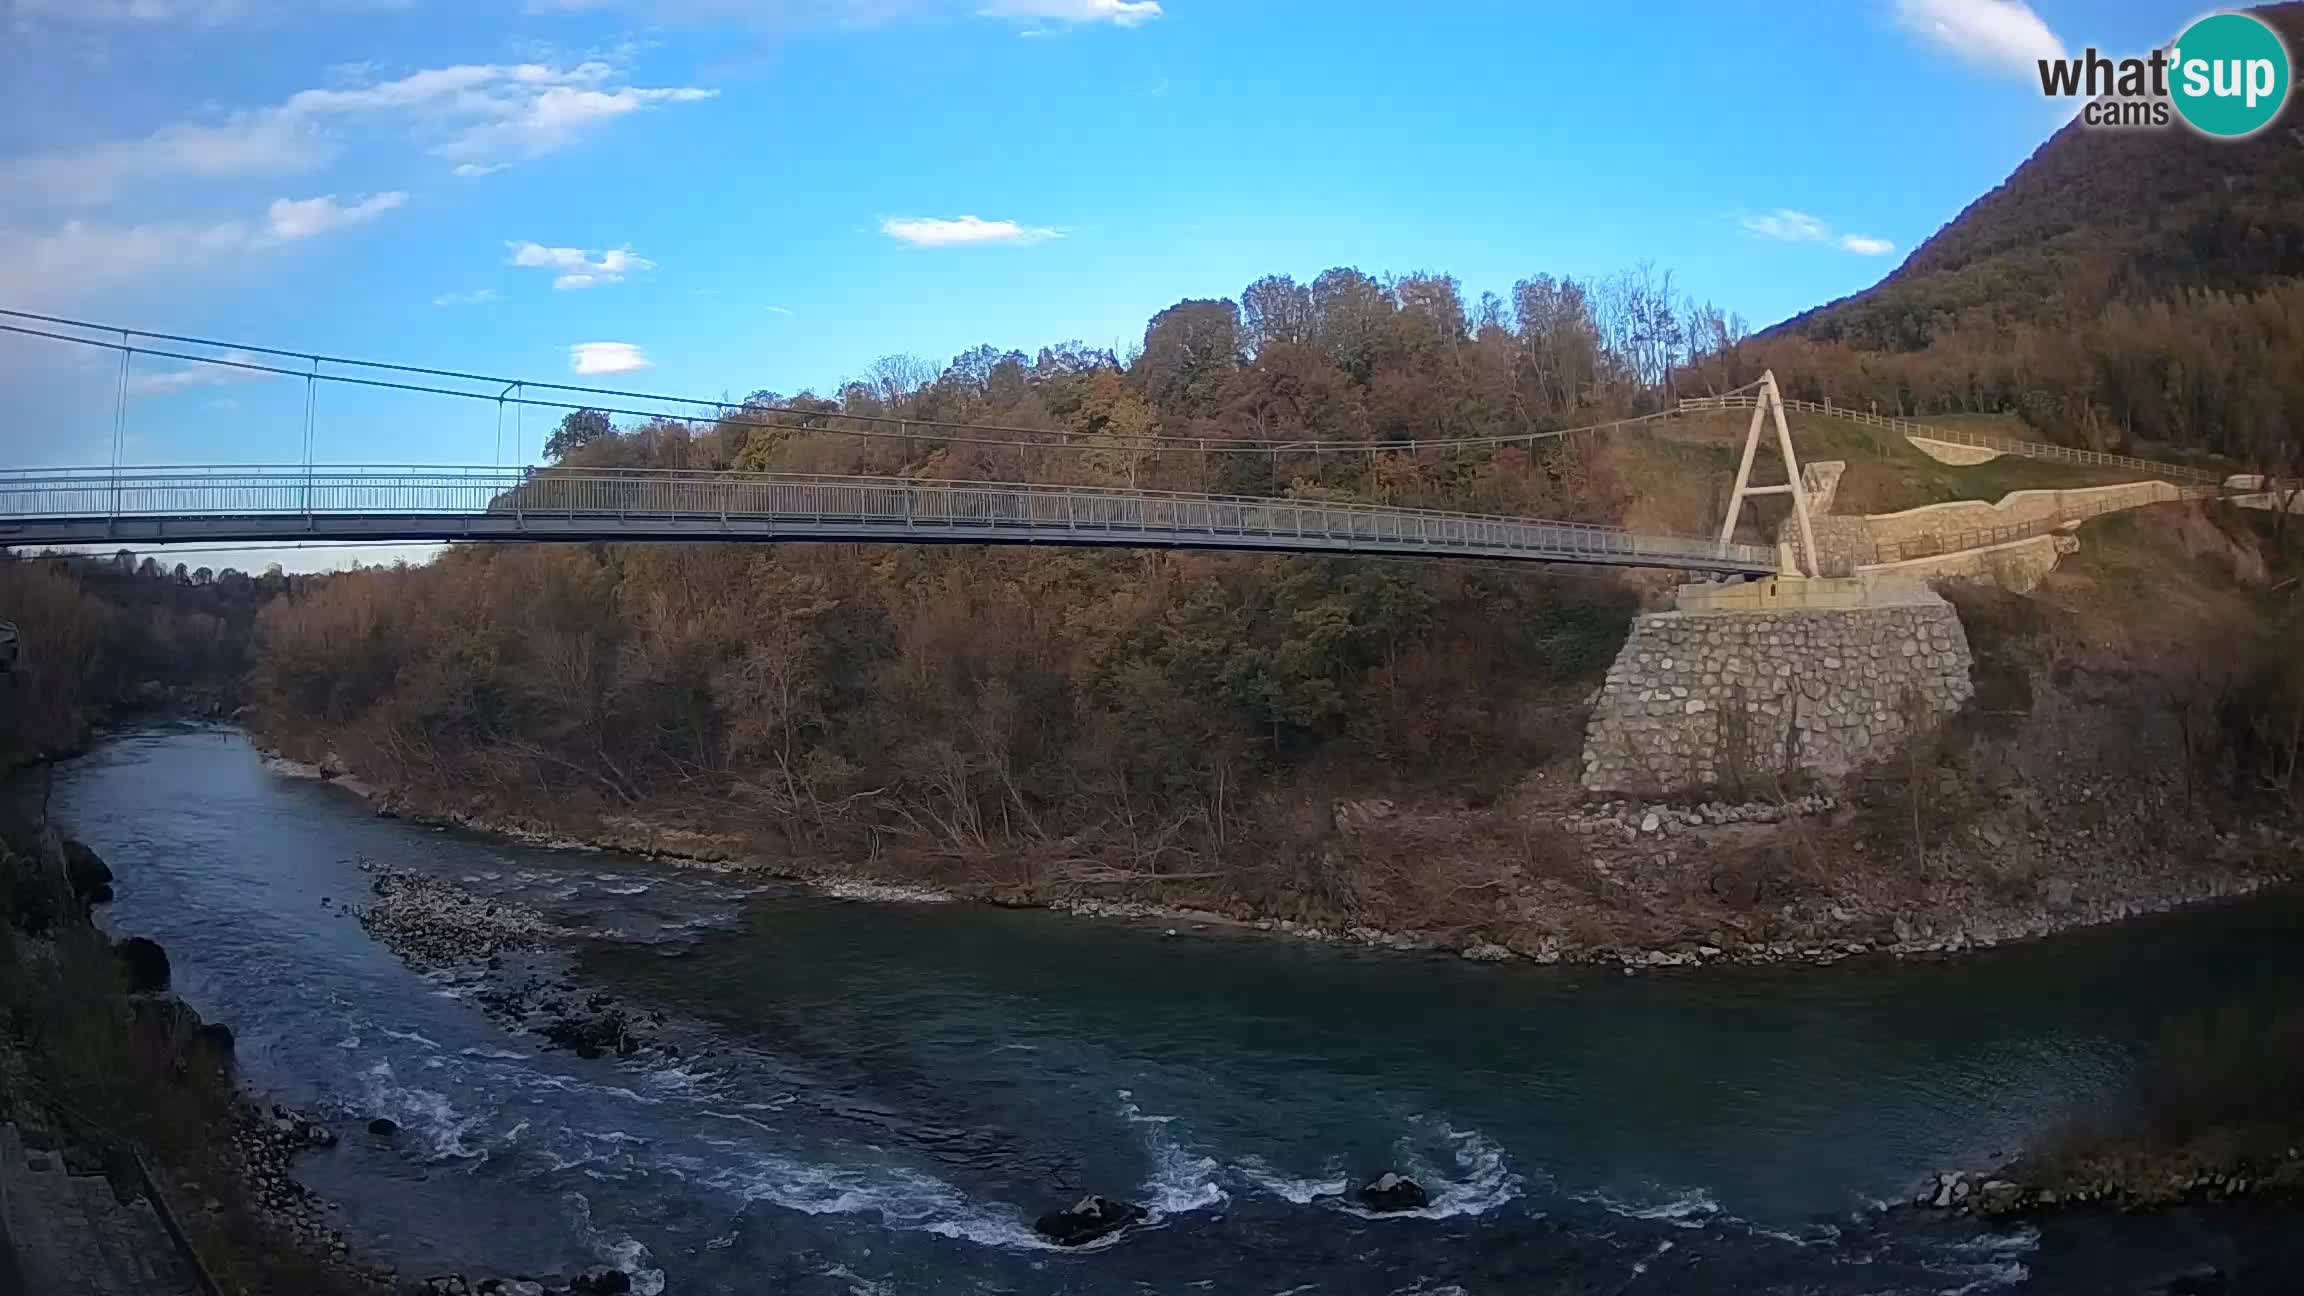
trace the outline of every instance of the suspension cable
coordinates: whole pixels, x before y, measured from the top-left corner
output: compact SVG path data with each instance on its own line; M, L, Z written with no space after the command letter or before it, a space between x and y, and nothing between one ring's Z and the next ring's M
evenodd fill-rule
M611 415L698 422L692 414L662 409L608 406L526 397L526 388L581 395L601 395L720 411L714 421L796 432L818 432L872 439L918 440L922 426L933 436L969 444L1067 450L1186 450L1198 453L1344 453L1530 445L1586 432L1607 431L1680 416L1679 409L1667 409L1572 428L1471 437L1393 441L1285 440L1143 434L1114 437L1000 424L936 423L888 415L853 414L550 383L292 351L183 335L155 333L1 308L0 316L120 334L122 343L0 322L3 332L248 372L423 394L504 402L506 397L422 383L319 372L320 364L494 385L521 393L510 398L514 407L567 411L592 408ZM127 344L130 337L219 349L227 353L217 357ZM243 358L258 355L306 361L310 368L293 369ZM795 426L762 416L786 416L818 421ZM869 424L867 428L823 426L822 419ZM1758 386L1755 381L1719 394L1732 395ZM996 436L947 434L988 433Z

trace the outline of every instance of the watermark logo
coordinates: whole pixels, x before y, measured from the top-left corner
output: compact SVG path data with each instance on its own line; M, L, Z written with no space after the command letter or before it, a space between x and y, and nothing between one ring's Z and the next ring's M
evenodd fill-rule
M2050 97L2088 98L2079 115L2084 124L2094 127L2165 127L2178 118L2202 134L2218 138L2244 138L2262 129L2277 117L2288 99L2293 70L2289 55L2277 32L2252 14L2220 13L2197 20L2168 48L2143 57L2113 60L2091 47L2079 58L2038 60L2042 91Z

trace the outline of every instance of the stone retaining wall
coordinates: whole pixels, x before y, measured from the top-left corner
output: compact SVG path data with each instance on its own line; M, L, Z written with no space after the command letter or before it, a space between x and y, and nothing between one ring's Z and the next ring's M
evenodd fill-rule
M1668 612L1642 615L1610 670L1587 726L1583 781L1588 791L1668 796L1792 772L1833 780L1899 751L1917 727L1929 728L1972 696L1970 649L1954 609L1933 593L1913 591L1909 601L1892 606L1756 613Z
M1863 519L1873 539L1885 543L1908 540L1940 541L1972 532L2049 521L2068 511L2100 511L2132 508L2184 498L2182 490L2169 482L2150 481L2108 486L2057 490L2024 490L2010 493L1997 503L1982 501L1952 501L1893 513L1869 515Z
M1860 579L1907 578L1929 583L1953 578L1987 584L2018 594L2028 594L2038 587L2063 557L2080 549L2077 537L2058 532L1938 556L1856 567L1855 574Z

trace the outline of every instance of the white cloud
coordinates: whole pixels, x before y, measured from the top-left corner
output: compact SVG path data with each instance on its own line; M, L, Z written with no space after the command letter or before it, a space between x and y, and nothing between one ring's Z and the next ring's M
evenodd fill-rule
M239 0L16 0L16 12L25 19L46 18L98 22L122 22L160 24L179 22L196 25L218 25L241 17L247 9Z
M1052 227L1028 227L1009 220L987 221L973 215L964 215L956 219L913 217L882 219L881 229L884 234L899 241L922 247L939 247L991 243L1027 245L1061 237L1061 231Z
M240 115L218 125L184 123L165 126L140 139L105 142L78 149L0 161L0 187L31 197L67 205L107 202L134 181L150 179L193 179L301 173L322 167L336 155L337 147L308 122L273 112Z
M1894 251L1896 245L1890 240L1859 234L1836 234L1829 223L1813 215L1793 209L1781 208L1765 213L1743 215L1738 221L1748 233L1778 241L1802 243L1829 243L1847 252L1867 256L1885 255Z
M587 250L569 247L549 247L530 241L519 241L506 244L512 251L510 264L518 267L552 269L562 272L554 279L554 287L563 292L622 282L628 274L653 270L657 266L652 260L634 254L628 246L604 251L595 256Z
M484 288L468 292L451 292L442 294L434 299L434 305L444 307L487 304L499 300L499 294L493 289Z
M402 204L405 194L379 195L347 208L330 196L305 200L276 199L261 221L155 222L123 227L73 220L52 231L0 230L0 301L67 301L110 286L156 275L186 273L243 261L269 250L367 221Z
M120 227L71 221L51 233L0 232L0 300L52 302L76 293L163 272L196 269L246 254L254 234L248 222L232 221L206 224L175 222Z
M133 397L163 396L200 388L209 388L273 380L279 375L222 364L199 362L163 371L131 374L127 383L128 393ZM226 351L221 359L254 364L265 363L261 358L237 351Z
M315 7L311 0L14 0L15 12L22 21L45 20L156 26L172 24L206 27L265 22ZM404 7L413 0L333 0L329 7L340 9L384 9Z
M763 308L767 311L778 314L782 316L791 317L795 315L794 310L780 306L770 305Z
M642 89L627 87L611 91L562 85L542 89L501 119L467 128L433 150L440 157L461 161L462 166L478 166L486 159L533 158L563 148L584 131L652 104L696 102L717 96L717 91L696 88Z
M236 113L222 123L175 123L137 139L110 141L0 162L0 188L63 205L105 202L142 180L306 173L328 164L342 148L330 124L386 121L407 127L462 176L484 175L510 162L559 150L600 125L651 106L707 100L717 92L694 87L642 88L621 85L617 67L595 59L567 68L541 64L461 65L423 70L395 80L298 92L276 106Z
M2038 59L2060 59L2066 55L2061 40L2023 0L1896 0L1897 16L1907 29L1924 40L1963 59L1995 71L2023 77L2036 76Z
M981 17L1032 18L1071 23L1109 22L1122 27L1134 27L1164 14L1160 0L990 0L978 13Z
M406 192L394 191L371 196L348 207L339 203L333 194L302 200L277 199L268 208L270 237L283 241L292 241L371 221L386 212L403 206L408 198Z
M611 375L639 371L653 366L637 345L621 342L589 342L571 345L571 370L576 375Z
M1830 228L1825 222L1811 215L1791 209L1777 209L1771 213L1743 216L1741 223L1747 231L1765 237L1787 242L1820 241L1830 238Z

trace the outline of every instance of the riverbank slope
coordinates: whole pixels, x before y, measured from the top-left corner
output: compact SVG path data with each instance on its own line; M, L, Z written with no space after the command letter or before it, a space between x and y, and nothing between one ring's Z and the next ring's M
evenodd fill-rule
M962 749L981 730L926 728L908 739L958 761L943 794L892 769L895 784L828 797L779 756L764 768L702 765L646 780L600 750L588 763L507 733L487 738L391 694L366 707L315 711L277 672L260 671L253 732L288 756L354 779L389 813L849 884L866 883L1118 916L1215 916L1318 939L1454 948L1476 958L1669 966L1715 961L1833 961L1858 952L1943 953L2253 890L2295 875L2299 841L2286 799L2295 761L2274 730L2304 710L2304 686L2281 646L2295 629L2293 601L2281 597L2298 545L2248 514L2171 504L2089 523L2078 555L2028 598L1980 589L1952 591L1977 660L1977 699L1929 742L1830 789L1756 783L1676 805L1586 801L1577 790L1573 746L1439 771L1342 746L1305 761L1240 766L1238 785L1195 792L1196 819L1144 822L1128 806L1057 802L980 781L991 769ZM1607 640L1598 639L1545 688L1523 696L1515 722L1579 734L1583 711L1571 693L1592 680ZM492 568L547 561L497 553ZM696 719L702 744L725 722Z

